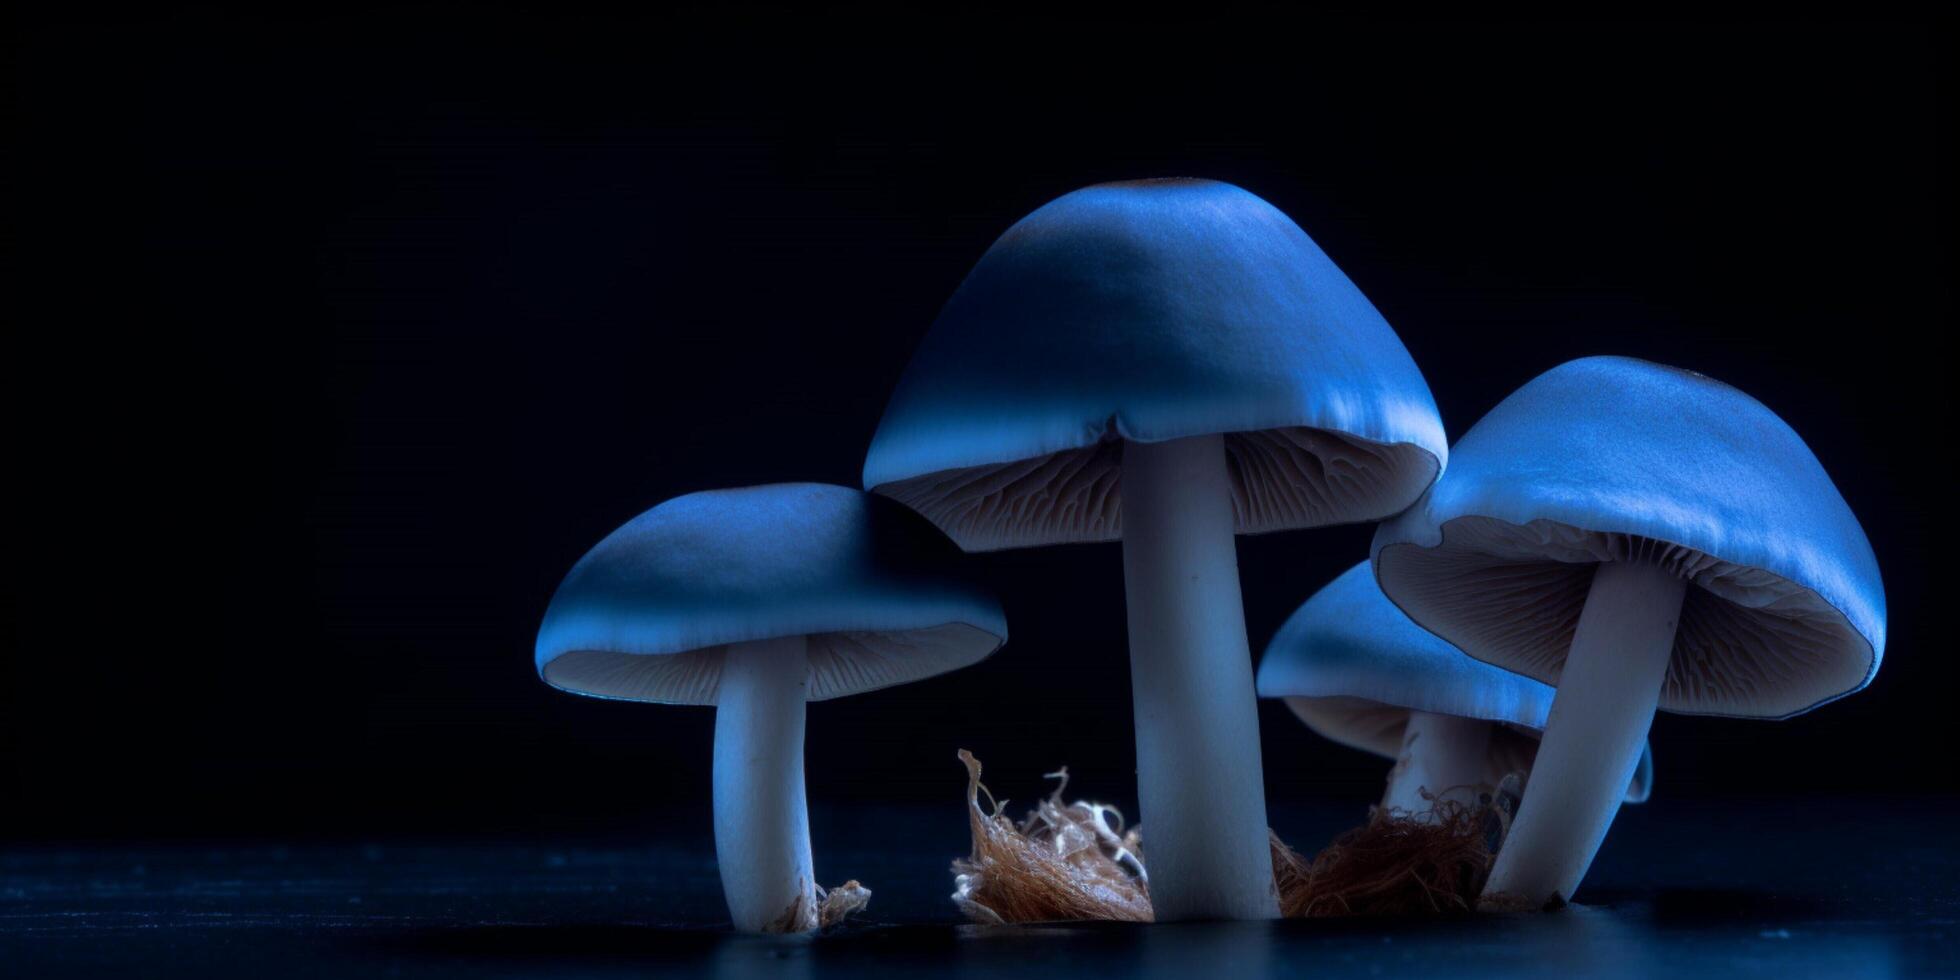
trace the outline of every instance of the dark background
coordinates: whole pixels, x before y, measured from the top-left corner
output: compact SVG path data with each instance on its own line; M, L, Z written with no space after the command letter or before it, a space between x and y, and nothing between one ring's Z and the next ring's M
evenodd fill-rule
M1891 626L1885 666L1868 691L1783 724L1660 716L1657 798L1953 792L1949 543L1950 99L1947 32L1930 24L1493 25L1206 19L1064 22L684 14L636 19L494 15L461 7L419 6L386 17L155 15L139 20L33 19L13 31L6 327L7 643L0 689L0 831L12 838L628 830L668 817L706 827L711 711L579 700L535 679L530 641L553 586L586 547L640 510L688 490L791 479L853 484L888 391L939 306L995 235L1040 203L1087 182L1196 174L1238 182L1292 215L1383 310L1429 378L1452 438L1522 381L1573 356L1617 352L1695 368L1752 392L1804 434L1869 532L1885 576ZM810 708L810 796L819 805L944 800L957 821L960 746L979 752L1001 794L1027 801L1047 768L1069 763L1083 793L1130 803L1133 772L1119 548L1104 544L976 557L1005 598L1014 640L980 667ZM1300 600L1366 553L1367 526L1240 539L1248 623L1256 651ZM1272 703L1261 709L1274 800L1374 798L1387 764L1318 740Z

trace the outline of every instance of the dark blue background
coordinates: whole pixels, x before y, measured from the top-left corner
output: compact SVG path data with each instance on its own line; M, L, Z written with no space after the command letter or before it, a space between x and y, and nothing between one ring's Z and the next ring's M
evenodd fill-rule
M1098 180L1187 173L1239 182L1293 216L1383 310L1428 376L1452 437L1523 380L1574 355L1618 352L1694 368L1751 391L1803 433L1866 526L1885 575L1892 622L1885 666L1868 692L1784 724L1661 716L1654 731L1660 798L1953 791L1949 542L1951 267L1950 38L1930 24L1478 25L1208 17L1069 21L682 14L621 19L418 5L388 16L157 14L138 19L39 16L15 31L5 375L9 506L6 675L0 678L0 832L9 838L643 829L660 818L706 828L710 711L603 703L550 692L531 673L530 640L551 588L589 544L643 508L687 490L794 478L853 484L888 391L936 309L996 234L1047 198ZM955 822L967 746L1023 801L1043 771L1068 763L1084 793L1129 803L1133 774L1119 549L1089 545L976 558L1004 594L1014 640L987 664L930 682L811 707L808 784L821 805L944 800ZM1366 526L1240 539L1249 626L1257 650L1299 601L1365 553ZM1313 737L1273 704L1261 709L1274 800L1371 800L1386 766Z

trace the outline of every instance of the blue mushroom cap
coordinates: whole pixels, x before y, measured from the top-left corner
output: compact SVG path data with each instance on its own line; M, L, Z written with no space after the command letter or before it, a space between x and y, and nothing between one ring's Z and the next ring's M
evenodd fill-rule
M780 484L690 494L661 503L607 536L575 565L552 598L536 641L536 666L545 682L570 692L617 699L690 704L715 704L724 648L728 644L801 635L808 636L809 699L821 700L913 681L978 662L1000 646L1008 634L999 602L959 571L960 552L928 524L895 504L846 488L815 484Z
M864 486L913 506L970 551L1113 538L1121 535L1121 441L1153 442L1224 433L1240 532L1253 532L1378 519L1409 505L1442 469L1448 448L1430 391L1400 340L1371 304L1300 228L1273 206L1236 186L1208 180L1174 179L1103 184L1072 192L1031 213L996 241L947 303L895 389L865 462Z
M1555 367L1507 397L1457 442L1450 470L1412 509L1381 526L1373 544L1379 585L1412 618L1474 657L1555 683L1598 562L1635 560L1655 563L1690 582L1659 704L1669 712L1784 718L1865 687L1879 667L1885 639L1885 602L1878 567L1862 528L1803 440L1765 406L1731 387L1696 373L1628 358L1595 356Z
M1257 672L1257 690L1261 697L1352 697L1401 708L1543 729L1555 690L1541 682L1470 657L1413 622L1381 593L1368 562L1362 561L1311 597L1288 619L1265 650Z
M1378 588L1368 561L1360 562L1313 595L1288 619L1265 650L1256 677L1260 697L1283 698L1298 717L1317 733L1341 744L1392 759L1400 753L1406 721L1413 710L1499 723L1491 739L1489 779L1493 784L1512 769L1530 770L1555 692L1549 685L1470 657L1408 619ZM1647 799L1653 776L1651 753L1645 749L1625 801L1639 803Z

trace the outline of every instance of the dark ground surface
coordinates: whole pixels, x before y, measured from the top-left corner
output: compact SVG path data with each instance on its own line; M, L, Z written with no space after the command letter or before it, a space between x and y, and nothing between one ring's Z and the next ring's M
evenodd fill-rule
M949 901L947 862L967 844L959 806L816 812L817 867L822 878L859 877L875 890L867 920L809 940L736 937L723 924L705 809L648 834L663 843L378 841L334 844L11 845L0 851L0 974L10 977L109 974L149 976L903 976L910 975L1377 976L1726 975L1870 977L1960 974L1960 800L1751 800L1713 802L1660 801L1624 812L1576 907L1560 913L1410 922L1347 920L1140 927L1122 925L986 928L960 924ZM1325 840L1356 815L1349 807L1277 813L1282 834L1301 846Z

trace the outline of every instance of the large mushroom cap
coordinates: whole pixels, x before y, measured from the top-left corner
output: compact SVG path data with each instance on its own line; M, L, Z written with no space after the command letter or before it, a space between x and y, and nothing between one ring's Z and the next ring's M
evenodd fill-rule
M630 700L691 704L715 704L726 644L807 635L810 700L822 700L913 681L978 662L999 647L1008 635L999 602L958 572L960 553L925 521L889 502L841 486L781 484L691 494L662 503L613 532L576 563L550 602L536 645L536 666L546 683L574 693Z
M1501 402L1457 442L1450 471L1412 509L1380 527L1374 543L1376 573L1383 591L1417 622L1477 658L1556 684L1597 563L1635 560L1653 563L1690 582L1658 706L1665 711L1750 717L1788 717L1864 687L1878 669L1884 645L1885 602L1877 564L1860 525L1802 439L1767 408L1738 390L1695 373L1627 358L1597 357L1568 362L1538 377Z
M1439 473L1448 451L1431 393L1400 340L1371 304L1299 227L1273 206L1234 185L1176 178L1097 185L1065 195L1017 222L984 255L938 316L892 396L865 463L864 485L919 510L970 551L1121 537L1120 445L1225 433L1238 528L1250 532L1377 519L1405 508Z
M1544 683L1472 658L1411 621L1380 592L1368 561L1355 565L1306 601L1283 625L1265 651L1258 670L1257 687L1260 697L1283 698L1296 716L1316 733L1340 744L1390 759L1398 757L1412 710L1494 722L1485 778L1494 785L1506 772L1531 769L1555 691ZM1652 760L1646 750L1626 797L1627 803L1646 800L1652 781Z

